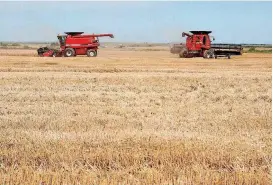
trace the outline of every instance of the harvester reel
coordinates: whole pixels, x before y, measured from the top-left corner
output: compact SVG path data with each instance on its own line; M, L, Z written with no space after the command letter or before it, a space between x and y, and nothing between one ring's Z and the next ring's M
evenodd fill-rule
M179 57L182 58L187 58L188 56L188 50L186 48L182 48L182 49L179 54Z
M37 50L38 54L38 56L43 57L43 53L47 52L49 49L48 47L42 47Z

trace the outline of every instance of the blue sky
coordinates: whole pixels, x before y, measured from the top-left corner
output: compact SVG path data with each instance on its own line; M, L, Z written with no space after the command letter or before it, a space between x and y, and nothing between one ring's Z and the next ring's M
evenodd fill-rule
M213 30L212 35L216 38L215 42L236 43L249 43L272 44L272 7L271 2L248 2L244 1L240 2L218 2L214 1L210 2L159 2L145 2L141 1L137 2L116 2L110 1L108 2L0 2L0 16L1 28L0 41L52 41L57 40L56 35L67 31L83 31L87 33L113 33L116 37L113 39L103 38L103 41L130 42L182 42L181 34L183 31L196 30Z

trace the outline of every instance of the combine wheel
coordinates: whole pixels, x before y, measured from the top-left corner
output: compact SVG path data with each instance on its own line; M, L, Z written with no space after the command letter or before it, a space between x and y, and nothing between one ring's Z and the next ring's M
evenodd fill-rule
M205 50L204 53L203 58L212 59L210 58L215 58L214 50L212 49L208 49L210 50Z
M64 56L67 57L71 57L75 56L75 52L74 49L70 48L66 48L64 52Z
M232 57L229 55L227 55L228 59L230 59Z
M182 48L182 49L179 54L179 57L182 58L187 58L188 54L188 50L186 48Z
M209 50L205 50L203 54L203 58L209 58L208 51Z
M90 49L88 50L87 51L87 56L90 57L96 57L97 55L97 51L95 50Z

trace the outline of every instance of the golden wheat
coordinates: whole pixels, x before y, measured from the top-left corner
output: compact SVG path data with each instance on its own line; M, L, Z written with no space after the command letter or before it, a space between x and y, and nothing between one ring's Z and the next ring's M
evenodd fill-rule
M16 56L17 50L0 51L0 149L0 184L106 184L271 184L271 124L272 120L271 93L271 54L248 54L230 59L205 60L201 58L189 59L181 59L164 51L124 51L116 49L102 49L97 58L80 57L70 58L50 58L30 57L35 51L26 51L25 56Z

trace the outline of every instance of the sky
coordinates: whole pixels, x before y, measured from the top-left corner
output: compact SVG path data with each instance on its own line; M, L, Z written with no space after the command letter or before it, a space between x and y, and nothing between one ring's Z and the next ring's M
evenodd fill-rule
M210 30L215 38L215 43L235 43L258 44L272 44L272 2L258 2L248 1L236 2L232 1L226 2L213 1L209 2L202 1L198 2L172 1L164 1L153 2L153 1L115 2L111 1L107 2L52 2L35 2L0 2L0 18L1 28L0 41L28 42L41 41L57 41L56 34L71 31L82 31L86 33L113 33L116 38L102 38L101 41L109 42L151 42L158 43L183 42L181 35L183 31L187 32L193 30Z

